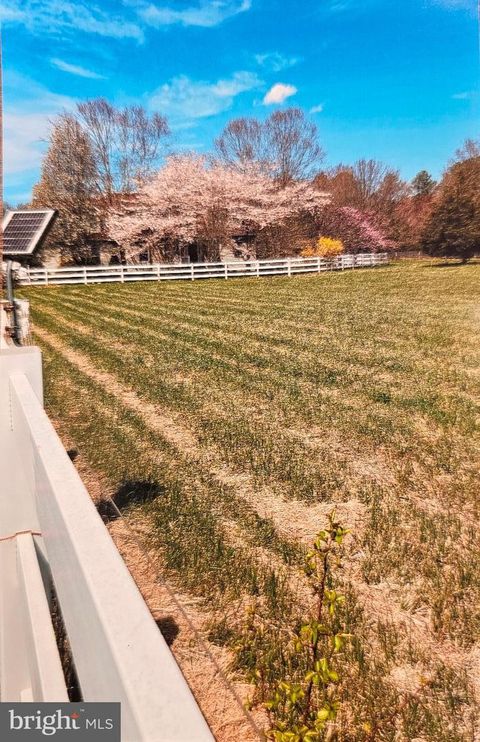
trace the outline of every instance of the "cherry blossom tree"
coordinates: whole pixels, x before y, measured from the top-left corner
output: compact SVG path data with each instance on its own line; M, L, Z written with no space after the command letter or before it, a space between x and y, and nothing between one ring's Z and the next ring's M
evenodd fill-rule
M328 203L328 196L306 181L295 181L282 188L254 163L240 170L195 154L172 155L163 167L135 195L123 200L112 209L108 221L109 235L123 247L128 260L147 248L156 259L164 259L168 253L166 246L174 244L178 256L181 247L194 242L202 246L202 255L205 260L219 260L222 251L236 236L256 234L274 225L281 225L296 215L303 213L316 214Z

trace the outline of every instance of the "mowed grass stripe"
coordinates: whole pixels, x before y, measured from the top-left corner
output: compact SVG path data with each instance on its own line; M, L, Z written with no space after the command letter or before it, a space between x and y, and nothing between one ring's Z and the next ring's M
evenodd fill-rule
M47 390L51 412L57 417L59 409L69 410L70 430L76 444L92 466L103 474L114 488L149 490L154 499L141 505L132 497L132 509L140 508L151 524L149 536L162 551L167 569L174 571L176 579L194 594L217 600L221 594L239 599L245 594L265 594L273 585L282 586L286 599L291 600L287 584L288 569L273 569L276 554L292 565L300 560L303 550L278 536L272 523L259 517L245 502L236 499L231 488L221 486L202 471L189 459L186 467L178 450L144 423L143 419L124 406L118 398L88 376L44 340L43 345L47 370L60 363L65 372L62 385L49 384ZM234 518L245 538L245 546L233 545L228 526L230 518ZM258 546L272 551L271 565L266 565L255 558ZM77 401L81 399L82 413L78 414ZM99 414L104 422L102 426L97 425ZM104 450L109 450L109 457L101 456Z
M357 354L351 358L352 362L350 365L350 371L360 364L362 363L362 358ZM451 338L453 333L446 333L446 338ZM418 318L415 318L414 323L415 326L418 326ZM364 354L369 352L370 348L367 347L364 351ZM256 361L260 360L260 363L264 363L264 359L255 359ZM171 322L171 317L169 317L164 321ZM158 324L159 320L154 317L154 322ZM310 345L312 342L312 338L309 339ZM371 370L371 358L370 360L370 372ZM324 348L320 348L320 350L324 350ZM192 320L193 325L195 320ZM379 369L374 369L378 372Z
M139 323L145 323L150 327L160 330L165 327L180 330L194 339L203 337L223 346L222 351L226 351L229 342L248 341L249 347L257 347L263 352L267 343L275 346L275 351L280 356L278 360L282 361L282 355L287 357L294 355L289 347L300 340L298 330L289 337L284 330L278 332L278 336L264 333L260 334L248 329L246 325L238 326L238 321L234 318L227 320L218 316L218 312L212 310L209 314L197 312L194 308L182 310L174 309L174 305L163 303L161 308L162 314L155 306L149 311L148 306L144 309L133 310L130 302L123 304L110 300L107 312L109 316L138 318ZM54 301L48 303L66 309L79 306L77 300L69 301L65 297L60 302L56 296ZM98 305L98 299L82 299L81 307L94 311ZM311 336L305 340L304 349L306 353L311 350ZM251 359L255 363L265 363L265 359L257 355ZM218 343L218 331L222 332L222 343ZM298 358L298 347L293 358ZM245 357L247 359L253 355L249 352Z
M294 279L295 291L291 291L291 279L266 279L260 283L253 281L229 284L214 281L203 285L183 283L181 287L177 284L143 284L142 289L142 300L160 302L169 298L180 306L195 303L201 312L202 305L207 309L222 302L220 308L223 315L231 311L233 317L241 309L243 314L257 319L260 310L267 309L270 314L274 313L283 322L290 312L297 316L301 308L312 309L303 297L305 293L319 304L330 297L331 291L335 292L338 306L347 310L359 299L364 298L372 287L376 289L378 301L388 307L390 301L394 303L408 295L409 300L422 306L422 298L429 298L422 276L409 275L409 283L405 286L405 268L383 268L374 272L346 273L342 276L331 274L319 277L301 277ZM108 285L100 285L93 287L64 287L60 290L87 297L90 291L110 297ZM115 284L115 296L138 300L135 284ZM436 280L435 285L447 295L449 287L447 281ZM224 291L207 292L214 285ZM274 301L279 295L283 297L282 303ZM388 291L384 278L388 271ZM436 298L436 292L433 288L430 298ZM252 291L253 297L249 300L248 291ZM231 297L233 293L239 294L238 298ZM419 297L420 288L423 296Z
M325 331L324 327L313 326L304 338L304 325L296 323L297 331L289 337L285 330L277 336L250 331L244 326L238 328L238 318L226 321L211 311L211 320L206 322L193 310L173 310L167 305L169 311L165 314L165 302L161 308L163 313L159 315L158 309L132 310L130 306L109 301L109 308L104 314L118 319L125 316L135 318L142 327L148 327L160 333L167 328L174 337L190 338L193 343L205 341L211 343L217 355L236 358L242 363L251 365L260 373L266 369L271 373L274 364L280 374L290 375L296 379L305 379L320 386L325 380L325 372L329 383L353 385L366 379L372 372L372 359L368 355L374 347L377 371L390 376L392 383L398 374L407 371L414 371L413 365L407 366L405 356L401 366L390 350L387 356L374 337L362 351L362 355L352 352L349 337L339 343L333 330ZM320 359L326 348L331 353L334 348L344 355L343 365L337 358L335 371L330 367L324 367ZM78 303L64 301L54 301L55 306L79 311ZM88 307L94 314L99 301L84 299L81 304L81 309ZM377 328L377 338L381 336L381 328ZM256 349L255 355L250 352L252 348ZM249 351L242 350L245 345Z
M265 366L268 358L263 359L261 368L250 361L248 367L239 354L231 351L229 355L211 351L209 340L205 349L201 336L187 341L180 330L164 331L163 327L152 329L144 326L135 332L135 339L131 339L132 326L127 320L117 319L115 315L98 317L95 312L86 312L84 308L73 305L62 307L65 316L72 320L69 325L81 331L78 320L98 334L100 332L113 338L117 349L119 339L125 338L126 342L125 349L137 347L145 357L145 343L162 340L162 353L155 358L155 364L170 367L175 373L183 368L190 373L194 369L202 374L218 375L223 386L222 396L225 390L225 385L232 388L235 404L238 400L238 389L242 391L251 398L256 394L261 396L260 403L264 403L266 398L270 406L272 394L271 383L275 379L276 403L279 410L279 390L283 388L286 398L282 406L282 411L291 414L292 406L298 401L298 411L304 419L308 418L308 399L317 400L319 396L327 398L333 385L330 377L331 371L318 368L311 376L317 382L300 380L296 368L289 374ZM327 389L321 387L319 381L323 371L328 376L329 384ZM42 312L51 315L52 309L44 307ZM228 348L228 343L218 346L220 350ZM63 317L57 315L59 321L63 322ZM195 380L201 385L201 377ZM54 304L55 309L59 311L58 305ZM336 401L337 408L342 402Z
M192 326L196 328L199 316L211 317L219 322L219 328L223 325L225 315L219 316L218 308L212 309L212 303L204 310L199 309L196 302L194 304L195 312L188 312L192 305L190 300L182 306L182 302L173 297L169 300L167 295L157 293L145 297L145 302L142 301L142 309L147 317L149 316L148 307L149 303L159 301L151 307L155 321L162 321L166 318L164 310L169 317L175 314L181 318L183 313L189 320ZM327 324L320 328L317 321L310 326L307 321L314 316L316 308L315 304L304 304L305 316L300 316L297 308L291 323L292 330L295 334L291 338L299 341L302 331L306 331L305 343L312 343L312 331L318 333L320 329L328 332L329 341L334 334ZM261 323L265 321L258 308L252 312L252 319L247 323L243 323L239 326L237 309L232 316L225 318L232 326L237 325L238 335L254 338L254 333L248 331L248 327L255 326L254 318ZM273 315L269 307L269 323L273 325L278 324L283 335L278 340L284 337L288 337L286 315L279 318ZM109 308L132 310L132 303L127 295L124 302L118 301L119 295L114 297L109 296ZM84 294L72 294L81 297L81 302L87 304L98 301L90 294L91 290L83 288ZM331 319L328 312L328 305L324 305L325 297L323 295L319 305L322 311L327 310L327 319ZM343 322L345 331L349 330L349 319ZM257 340L271 339L271 336L263 334ZM388 322L384 322L383 328L388 330ZM412 325L419 326L416 318ZM338 305L339 297L336 296L335 301ZM374 326L378 328L378 317ZM161 310L164 314L159 315ZM342 322L341 316L338 321Z
M297 382L294 387L287 385L287 397L282 407L288 409L293 407L294 412L298 409L300 413L300 418L307 421L314 419L316 408L315 403L309 416L308 400L313 397L316 403L317 400L312 389L302 389ZM241 383L242 377L240 373L241 369L234 368L230 370L230 376L225 375L225 368L223 360L221 360L221 373L223 385L228 384L243 388L244 393L253 397L253 389L257 390L259 385L257 377L251 381L251 376L247 376L249 383ZM436 396L430 399L424 396L421 400L422 412L430 415L434 422L448 425L449 420L438 409ZM192 371L192 359L187 355L184 359L183 346L181 346L182 352L178 359L178 348L176 348L174 342L174 347L166 349L163 355L156 359L156 364L164 361L167 354L171 362L172 359L179 364L183 363L190 364L189 370ZM380 423L385 409L379 401L385 396L385 392L372 394L370 390L370 397L364 401L364 409L368 409L365 404L369 404L370 408L373 408L375 415L379 415ZM207 365L203 372L214 374L218 371L216 359L207 353L202 355L200 361L200 367L203 368L203 362ZM340 413L342 409L342 399L337 397L333 401L335 412L334 421L337 428L342 426L342 417ZM116 322L112 319L115 323L116 328L104 324L104 329L117 338L120 332L118 325L126 327L128 333L130 330L130 326L122 320ZM464 414L467 410L458 409L457 417L466 422L472 418L468 414ZM343 420L349 427L348 418L352 415L352 410L347 406L344 410ZM399 401L407 410L412 409L412 404L414 401L407 398ZM407 441L414 437L414 431L407 429L403 434L403 440ZM365 428L368 435L369 430L368 426L369 422L367 415L367 420L363 419L359 420L361 426ZM322 390L322 404L328 404L328 391ZM266 387L260 384L260 392L264 389L267 395L271 396L272 390L268 387L268 383ZM393 397L387 391L388 401L394 404L397 400ZM277 407L278 409L279 396L278 391L279 383L275 387ZM459 401L468 409L468 402L466 405L463 399ZM268 376L269 369L261 371ZM380 436L386 431L380 429ZM197 352L196 348L193 348L192 353ZM453 403L457 403L459 400L453 399ZM398 421L397 419L397 434L398 432ZM80 308L79 312L81 315L82 311ZM407 425L409 418L406 418ZM73 313L76 308L72 308ZM223 394L226 389L222 389ZM378 443L378 434L376 437ZM291 400L293 396L293 403Z
M356 366L354 365L357 364L358 364L360 359L359 360L358 355L356 358L352 359L356 363L351 364L351 368ZM452 335L452 333L449 333L449 337L453 336ZM418 321L417 324L418 326Z
M59 327L55 319L44 317L44 327L63 338L72 348L79 349L98 364L121 378L124 383L132 384L135 369L136 373L134 384L148 400L166 404L173 399L172 409L189 412L188 424L196 433L201 443L218 445L227 465L237 465L240 471L250 471L259 483L267 483L277 487L278 491L290 497L304 499L310 502L325 500L327 496L340 500L344 495L341 478L331 474L338 469L338 458L331 462L326 455L322 462L322 469L315 469L306 457L304 446L291 436L283 435L272 438L272 426L266 427L257 422L253 425L240 416L223 411L219 414L202 404L201 397L187 394L182 387L170 386L154 371L143 384L139 384L145 373L144 366L137 367L138 357L134 363L123 354L104 354L104 348L99 346L90 335L71 334L67 327ZM126 372L121 373L123 367Z
M336 403L335 415L332 422L338 427L340 423L340 421L338 413L340 404ZM428 400L423 401L423 405L428 411ZM345 419L349 415L351 415L351 410L348 410ZM468 420L468 416L462 416L461 419ZM404 435L404 439L410 437L410 432L406 436ZM416 448L418 449L418 446L412 446L411 448L412 450ZM380 429L380 435L383 433ZM362 420L362 425L365 422ZM369 432L367 427L367 433ZM248 394L248 387L247 392ZM367 422L368 425L368 419ZM278 398L278 393L277 396Z
M97 371L84 356L64 346L56 336L42 330L39 334L42 343L65 359L100 390L109 394L124 410L128 410L148 433L147 449L155 442L155 450L165 449L167 460L175 461L175 466L189 463L191 476L195 475L213 501L214 505L222 506L223 517L236 520L243 529L247 540L276 552L289 564L302 562L304 550L288 538L279 535L272 519L266 515L262 517L228 480L235 481L235 473L220 470L213 452L201 448L197 440L176 420L170 417L157 407L148 404L134 393L124 387L111 375ZM304 506L289 506L289 511L295 521L310 521L314 515ZM250 494L250 500L255 501L268 512L269 498L258 491ZM252 488L250 483L241 480L241 489ZM321 521L318 513L317 529Z
M412 544L411 532L413 528L420 536L420 543L424 544L426 557L423 569L425 580L422 591L431 595L433 611L439 612L446 599L445 590L438 592L438 578L435 568L438 558L438 553L445 553L448 542L457 541L461 530L461 520L450 516L442 518L441 527L435 524L435 519L420 511L412 512L410 505L407 511L403 512L399 529L396 533L394 540L390 539L387 549L374 548L373 552L375 556L366 561L364 568L366 577L370 582L373 577L383 575L386 567L393 562L398 565L397 576L409 582L412 568L418 565L418 558L411 548ZM230 493L223 492L223 498L218 497L218 487L214 487L212 480L203 481L199 479L189 486L198 494L200 482L208 487L208 493L202 507L208 506L218 526L226 516L238 515L238 511L231 507ZM153 447L158 457L159 443L166 449L166 462L174 459L174 451L165 444L165 440L152 435L151 427L141 425L137 433L137 440L147 440L148 444L143 449L143 458L139 447L134 445L131 432L128 434L128 444L133 454L138 457L140 465L144 468L150 463L149 452ZM463 574L463 579L473 586L477 572L475 563L469 558L467 564L458 553L455 561ZM371 514L376 524L383 523L398 519L398 514L404 506L400 505L383 511L381 516ZM107 423L109 422L109 412L112 405L112 395L108 395L106 403L92 397L92 409L104 415ZM121 425L119 414L113 416L112 424L120 431L121 437L125 437L125 424ZM261 535L272 537L272 528L264 523L255 535L256 539ZM249 517L242 525L247 527L247 535L252 525L261 523L259 519ZM376 542L370 538L364 543L369 555ZM215 507L220 500L229 505L226 512ZM472 545L477 540L475 529L471 529L469 538ZM474 592L469 600L470 607L466 615L476 610L473 602ZM224 556L224 550L220 549L218 536L214 540L216 549ZM155 524L164 516L155 510ZM253 579L254 572L247 568L246 574ZM138 419L129 417L130 426L135 419L138 428ZM256 580L252 582L254 591L258 590ZM85 391L86 381L82 380L81 388ZM264 546L269 546L268 540L262 539ZM176 450L175 457L179 466L178 455ZM114 395L114 399L119 403L118 395ZM182 568L185 567L185 561L181 560ZM166 470L162 470L164 482ZM134 476L128 472L128 480ZM182 487L186 481L182 478ZM420 529L416 524L423 524ZM179 481L173 479L177 486ZM122 410L122 418L126 411ZM441 595L440 607L438 599ZM370 560L371 566L367 566ZM269 585L271 574L268 580Z
M144 284L144 294L150 298L154 295L160 298L168 296L182 304L194 298L199 307L204 306L208 307L212 303L221 304L222 310L235 312L241 307L248 314L257 315L259 308L275 309L284 312L286 308L296 310L303 305L302 292L292 293L290 287L291 279L284 277L267 278L263 280L247 279L240 282L226 282L222 280L212 280L202 284L185 282L178 284L165 282ZM346 272L342 274L300 275L293 278L295 282L311 283L320 294L332 284L338 287L339 279L350 284L348 290L350 292L356 288L363 293L365 285L372 279L375 281L377 273L392 272L392 267L378 269L378 271ZM134 286L127 284L116 284L119 296L128 296L135 292ZM254 294L254 298L250 298L248 291ZM283 301L275 301L282 295ZM68 287L72 292L75 288ZM108 293L108 287L103 289Z
M293 396L293 403L300 395L303 390L303 396L307 398L314 393L327 395L329 390L321 389L320 384L326 381L329 388L338 386L338 378L349 378L348 373L349 366L343 371L337 369L336 374L337 379L332 379L332 370L318 367L313 371L309 372L310 381L305 383L314 384L315 387L320 387L318 390L310 387L305 390L300 388L299 374L296 368L289 370L291 378L295 385L293 389L285 380L288 376L286 367L283 368L284 373L276 371L272 371L271 367L265 368L266 362L275 363L275 359L269 358L261 358L262 367L258 368L252 363L248 369L242 363L243 358L241 356L238 361L238 369L235 364L231 365L224 357L217 352L212 353L207 346L205 353L200 355L200 368L205 362L210 373L214 373L220 367L221 371L230 370L231 374L229 378L224 376L223 380L241 386L245 389L246 380L248 383L246 389L247 393L257 388L264 389L259 379L266 376L267 380L271 380L272 376L278 379L277 388L283 386L290 393L288 401L292 404L291 396ZM173 330L174 335L172 340L174 353L177 344L181 344L182 349L187 345L186 349L190 350L190 356L193 354L199 354L198 346L203 344L202 337L197 335L196 342L194 335L190 345L181 334L182 330ZM123 320L119 320L112 314L112 322L116 323L114 329L108 322L102 326L105 331L118 335L122 326L129 331L130 325ZM84 311L73 306L69 309L65 309L71 316L75 315L77 319L86 315ZM156 329L152 331L155 336L166 338L165 331ZM86 319L88 323L94 323L97 319L95 313L91 313ZM304 417L308 416L308 406L302 402L300 407L304 409ZM352 382L350 386L351 391L355 391L359 385ZM215 348L221 349L228 346L216 343ZM165 348L165 355L172 352L172 347ZM369 397L366 401L372 403L377 401ZM231 351L230 356L234 358L239 356ZM186 358L185 363L191 363L191 357ZM147 333L146 327L138 333ZM258 356L248 360L258 361ZM241 376L240 371L243 371L246 379ZM336 405L341 404L341 401L335 400ZM180 357L179 364L183 361L183 357ZM362 391L360 387L357 391ZM351 362L356 360L354 357ZM278 366L278 362L274 365Z
M426 411L428 412L430 407L432 406L428 398L419 400L422 406L422 413ZM339 419L338 413L332 422L336 423L337 427L339 423ZM334 401L337 406L337 413L338 411L338 401ZM278 394L275 388L276 395L278 399ZM225 381L225 377L224 375L222 381ZM469 419L466 415L464 419ZM435 403L435 400L432 401ZM391 402L391 400L388 401ZM387 396L389 395L384 395Z

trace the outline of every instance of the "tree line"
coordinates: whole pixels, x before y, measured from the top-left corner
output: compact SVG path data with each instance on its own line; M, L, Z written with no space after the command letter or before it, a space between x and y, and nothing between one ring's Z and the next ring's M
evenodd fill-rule
M133 260L146 251L153 260L173 260L188 256L188 250L193 243L200 259L219 260L223 250L244 257L273 257L312 251L319 238L335 239L347 252L374 250L422 250L432 255L454 256L466 261L480 251L480 142L468 141L455 155L437 184L426 170L421 170L410 183L401 178L399 171L371 158L326 169L317 125L299 108L278 109L265 120L245 117L231 120L213 143L211 156L174 152L167 119L140 106L115 107L103 98L79 103L75 111L62 113L53 122L39 182L34 189L32 205L56 208L60 215L48 242L60 249L65 262L87 263L92 261L92 236L113 238L122 247L124 257Z

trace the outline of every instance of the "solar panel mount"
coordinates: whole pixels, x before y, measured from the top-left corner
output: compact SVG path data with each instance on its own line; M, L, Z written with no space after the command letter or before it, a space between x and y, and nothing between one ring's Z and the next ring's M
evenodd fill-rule
M31 255L41 244L52 225L57 214L56 210L50 209L24 209L18 210L8 211L3 220L3 239L4 245L3 252L6 257L16 257Z

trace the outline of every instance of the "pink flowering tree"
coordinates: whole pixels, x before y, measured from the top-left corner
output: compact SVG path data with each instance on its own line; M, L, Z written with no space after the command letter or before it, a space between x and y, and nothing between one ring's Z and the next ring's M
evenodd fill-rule
M231 246L233 237L241 235L255 235L273 226L280 226L298 215L307 213L314 218L328 202L328 197L307 181L294 182L283 188L253 165L241 172L224 164L209 161L204 157L193 154L171 156L163 167L133 196L123 199L110 213L108 220L109 235L120 244L128 259L134 259L139 252L148 248L155 259L181 255L184 247L192 243L201 245L203 258L207 260L220 260L222 250Z
M318 235L335 238L342 241L346 253L373 252L383 252L395 247L395 243L387 239L382 231L374 225L368 215L356 208L347 206L341 207L329 205L320 212L315 220L315 229Z

